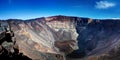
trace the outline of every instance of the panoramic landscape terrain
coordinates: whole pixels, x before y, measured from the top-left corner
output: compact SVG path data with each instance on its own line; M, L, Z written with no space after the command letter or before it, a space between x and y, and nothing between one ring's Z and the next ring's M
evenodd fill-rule
M120 4L120 0L0 0L0 60L120 60Z
M120 40L119 42L120 36L120 20L118 19L95 19L79 17L67 16L58 15L58 16L45 17L33 19L26 20L12 19L4 20L0 20L0 43L1 43L0 48L0 58L6 57L12 59L17 59L36 60L119 60L120 54Z

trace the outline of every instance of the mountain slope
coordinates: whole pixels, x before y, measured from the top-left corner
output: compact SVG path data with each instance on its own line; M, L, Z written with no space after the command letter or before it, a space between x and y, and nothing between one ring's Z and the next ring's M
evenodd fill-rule
M93 60L102 59L100 60L106 59L106 60L111 58L115 60L116 58L119 60L119 54L120 32L120 21L119 19L115 20L111 19L102 19L104 20L85 18L80 17L64 16L50 16L52 17L39 18L27 20L21 20L11 19L4 21L2 19L1 23L2 27L6 25L7 25L7 28L13 31L15 36L13 39L16 43L18 46L20 52L32 59L36 59L51 60L65 60L65 56L67 55L67 57L72 58L79 58L82 60L88 60L95 59ZM1 31L2 33L2 30Z
M63 60L65 59L64 56L65 55L72 52L74 50L78 49L77 40L77 34L75 29L75 25L71 22L73 21L68 20L64 21L63 19L63 21L59 21L59 19L58 18L54 19L52 19L49 21L48 21L44 18L39 18L37 19L33 19L24 21L22 20L18 20L10 19L6 21L1 21L1 24L3 28L5 27L6 29L11 30L14 32L15 37L13 39L16 43L18 45L19 51L20 52L32 59L36 59L51 60ZM50 26L50 24L61 24L61 22L63 26L53 25ZM72 24L73 28L69 29L69 25ZM65 28L63 27L66 26ZM52 27L53 26L55 27Z

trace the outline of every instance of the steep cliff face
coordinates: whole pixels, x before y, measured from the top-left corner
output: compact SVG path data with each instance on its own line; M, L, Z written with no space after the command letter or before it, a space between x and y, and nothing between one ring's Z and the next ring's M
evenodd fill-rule
M120 35L119 37L120 33L120 28L119 30L120 26L120 20L114 20L110 19L104 20L92 20L88 18L84 19L86 18L81 19L83 18L79 19L81 20L76 20L78 21L77 24L78 22L76 29L77 27L77 31L79 35L78 38L78 40L79 50L78 50L72 53L77 53L77 55L75 54L71 54L70 56L78 57L82 56L83 53L86 58L83 60L113 60L111 59L115 60L119 60L118 56L119 57L118 51L119 53L119 45L120 41L119 43Z
M40 18L28 20L18 20L10 19L6 21L1 21L1 25L5 26L14 32L14 36L13 40L16 41L16 44L19 49L20 52L32 59L49 60L65 60L65 56L67 55L67 57L85 57L84 59L80 58L83 60L100 59L102 60L103 59L117 58L119 60L119 47L120 39L119 41L120 35L119 37L120 29L120 20L114 20L110 19L104 20L100 20L87 18L83 18L66 16L51 16L53 17ZM4 32L3 28L0 28L1 29L0 32ZM7 43L1 43L3 46ZM3 36L1 35L0 35L1 38Z
M80 30L78 31L81 37L78 37L81 42L82 40L81 44L85 44L83 45L87 48L85 48L86 52L88 52L89 54L87 55L91 54L93 53L90 53L89 52L97 50L98 52L98 50L103 48L104 49L105 49L105 51L110 49L105 48L106 47L111 47L109 46L113 47L115 46L112 46L113 44L119 41L119 28L120 26L119 25L120 21L118 20L98 20L100 21L96 20L93 20L91 23L87 24L87 22L83 24L86 24L84 26L80 25L77 26L79 26L78 29ZM80 28L84 28L84 30L80 31L82 29L79 29Z
M15 38L14 36L13 40L15 40L17 45L18 45L19 49L20 52L32 59L54 60L63 60L65 59L64 56L65 55L72 52L73 51L77 49L78 49L77 40L78 33L77 35L74 22L74 20L66 20L70 17L65 18L65 20L61 18L64 18L64 16L56 16L54 17L42 18L27 20L28 21L17 20L13 20L13 19L1 22L2 26L5 23L7 23L8 27L10 27L12 31L14 31ZM54 18L49 20L49 21L47 20L48 18ZM72 25L72 29L71 27Z
M55 31L56 31L57 40L56 38L57 41L54 43L57 45L54 45L62 49L59 49L63 51L63 52L66 51L65 53L67 53L72 52L73 48L74 50L78 49L78 47L77 43L78 43L77 39L78 35L76 31L76 20L70 17L64 16L55 16L53 17L49 17L44 20L46 20L46 24ZM71 45L71 49L69 49L67 45L69 45L71 43L70 47ZM61 47L64 46L64 48ZM69 50L64 50L67 49ZM62 43L64 44L61 44Z

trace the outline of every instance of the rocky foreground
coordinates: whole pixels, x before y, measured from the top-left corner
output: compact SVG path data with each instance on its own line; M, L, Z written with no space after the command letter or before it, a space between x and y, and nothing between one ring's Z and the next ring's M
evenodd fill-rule
M5 20L1 20L0 23L0 58L7 57L12 59L19 58L35 60L66 60L66 56L67 58L67 60L120 60L119 50L120 38L120 20L116 19L110 19L102 20L86 18L75 17L67 16L53 16L51 17L46 17L33 19L27 20L11 19Z

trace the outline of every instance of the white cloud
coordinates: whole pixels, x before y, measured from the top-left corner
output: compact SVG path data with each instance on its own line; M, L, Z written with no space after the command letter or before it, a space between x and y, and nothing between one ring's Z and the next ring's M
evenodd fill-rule
M99 1L98 3L97 1L95 7L99 9L105 9L110 8L116 6L116 3L105 1Z

